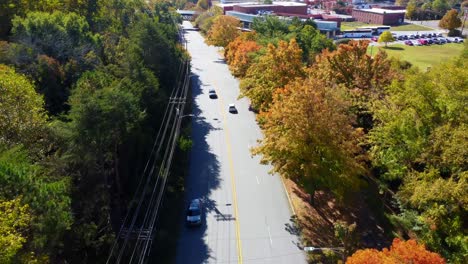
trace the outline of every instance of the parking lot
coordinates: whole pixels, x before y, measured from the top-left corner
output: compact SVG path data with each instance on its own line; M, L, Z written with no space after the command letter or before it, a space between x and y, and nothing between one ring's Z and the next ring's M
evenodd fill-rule
M388 45L397 44L402 44L410 46L438 45L441 45L449 43L462 43L465 41L459 37L446 37L440 32L420 32L422 33L416 32L412 33L404 32L392 32L393 37L396 40L392 42L388 42ZM369 39L372 41L371 45L381 45L381 43L378 43L378 36L375 36Z

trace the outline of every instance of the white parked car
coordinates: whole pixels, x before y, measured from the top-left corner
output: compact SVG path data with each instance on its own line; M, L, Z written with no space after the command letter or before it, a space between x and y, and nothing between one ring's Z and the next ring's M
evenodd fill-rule
M419 41L415 40L412 40L413 46L422 46L422 45Z

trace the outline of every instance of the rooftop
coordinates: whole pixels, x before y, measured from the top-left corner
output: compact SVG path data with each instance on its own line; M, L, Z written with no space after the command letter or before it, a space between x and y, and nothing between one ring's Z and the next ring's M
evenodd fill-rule
M218 3L217 5L221 7L238 6L255 6L259 7L278 6L306 6L306 4L305 3L293 2L289 2L275 1L271 4L263 4L256 2L248 2L228 3Z
M381 14L397 14L406 13L406 10L392 10L377 8L374 8L370 9L353 9L355 10L367 12Z

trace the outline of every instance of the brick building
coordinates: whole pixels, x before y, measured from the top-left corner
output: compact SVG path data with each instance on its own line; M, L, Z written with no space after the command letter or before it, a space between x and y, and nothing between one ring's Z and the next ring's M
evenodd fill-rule
M352 9L352 16L358 21L371 24L390 25L396 25L404 23L405 10L393 10L377 8L373 8L371 9Z
M239 4L233 6L233 11L248 14L257 14L261 11L268 11L276 14L280 13L284 13L302 15L307 15L307 5L302 3L290 2L285 2L279 3L275 2L274 4Z

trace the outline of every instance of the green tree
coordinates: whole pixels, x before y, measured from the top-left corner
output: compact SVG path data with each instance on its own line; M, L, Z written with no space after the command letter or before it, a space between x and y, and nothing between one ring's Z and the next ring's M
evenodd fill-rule
M28 205L30 209L32 220L28 226L28 233L30 236L25 247L32 252L51 256L57 253L61 248L64 234L70 227L72 222L71 209L71 203L69 195L69 178L57 174L45 167L33 164L28 157L28 153L23 149L19 147L6 150L3 146L0 150L0 196L10 200L22 196L21 202Z
M87 53L97 49L97 45L99 38L97 35L93 35L85 18L74 13L68 13L56 12L52 13L32 12L27 14L25 18L17 17L13 20L12 36L14 40L30 47L39 54L44 54L54 58L62 63L67 61L72 58L78 60L84 58Z
M414 17L415 12L417 7L416 2L417 1L411 0L406 7L406 15L405 13L406 18L411 19L415 18Z
M275 16L266 16L261 18L254 18L251 28L260 35L270 40L276 38L280 39L290 32L288 26L287 21L281 20Z
M32 217L28 205L22 205L20 197L12 200L6 200L0 199L0 262L6 264L13 263L14 258L26 242L27 236L27 228L31 223Z
M466 242L468 238L464 232L463 219L468 207L466 192L468 175L466 171L467 166L467 153L468 117L465 110L465 102L468 98L468 82L465 77L468 73L466 59L462 57L456 61L440 65L425 73L409 72L405 77L405 82L394 82L389 88L389 95L380 101L375 101L374 117L378 124L370 133L371 157L375 166L385 173L380 177L389 180L400 179L402 183L396 194L403 213L395 218L398 222L416 234L418 239L454 263L462 263L467 253Z
M440 12L438 13L444 14L450 7L448 5L446 0L435 0L432 2L432 6L433 10Z
M390 42L396 41L395 40L390 31L386 31L384 32L379 36L378 41L380 43L384 42L385 43L385 47L387 47L387 43Z
M324 34L321 34L319 30L315 29L312 25L305 25L300 31L297 36L297 40L303 52L304 61L310 64L315 61L315 56L321 53L323 49L327 49L331 51L335 50L336 46L334 45L332 40L327 38Z
M0 142L8 145L23 144L28 146L34 143L41 138L44 126L45 126L47 117L43 108L44 104L43 98L35 92L34 88L30 81L23 75L16 73L14 69L0 64Z

